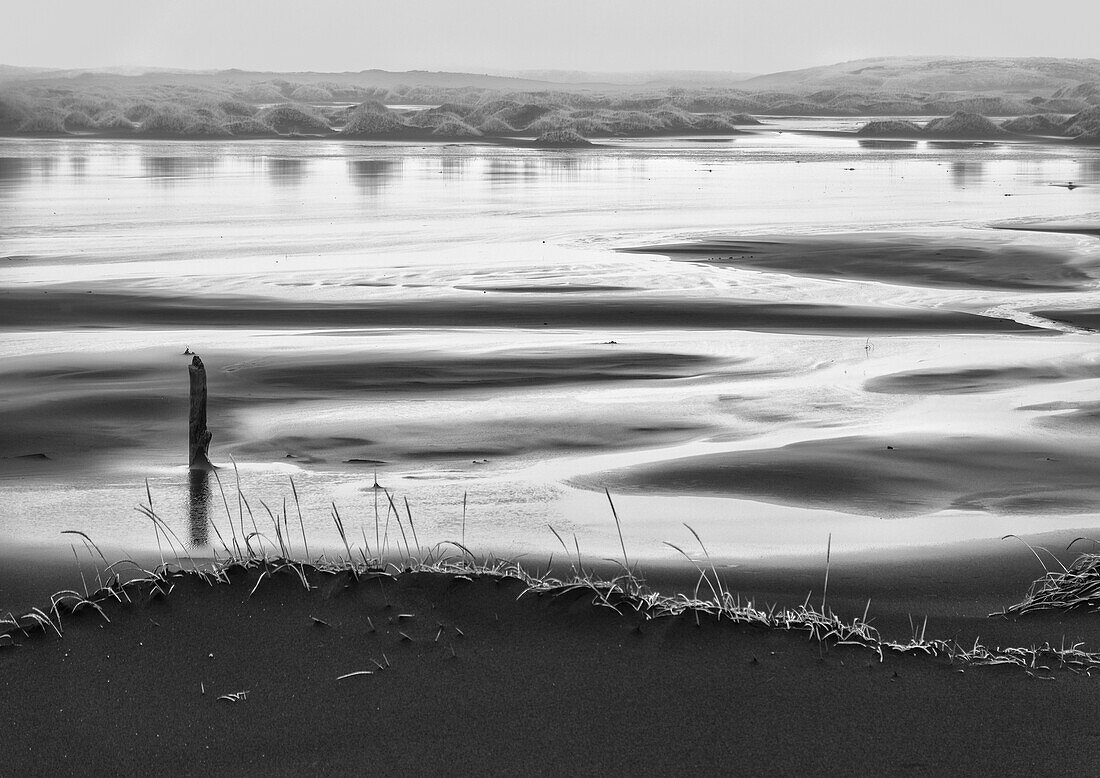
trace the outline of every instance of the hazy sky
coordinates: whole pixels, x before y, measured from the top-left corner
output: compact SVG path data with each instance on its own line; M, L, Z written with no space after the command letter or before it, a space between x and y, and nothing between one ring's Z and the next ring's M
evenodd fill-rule
M769 72L872 56L898 54L1099 57L1100 0L822 0L500 0L50 0L4 1L0 22L0 64L62 67L137 65L195 68L344 71L370 68L486 71L541 68L616 71L681 69Z

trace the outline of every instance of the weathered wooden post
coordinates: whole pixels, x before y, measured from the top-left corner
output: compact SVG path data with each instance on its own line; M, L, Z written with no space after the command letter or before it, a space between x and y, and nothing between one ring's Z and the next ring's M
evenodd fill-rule
M207 428L207 384L205 368L200 358L196 355L189 366L190 390L189 434L189 466L191 470L207 471L214 469L208 458L208 450L212 435Z

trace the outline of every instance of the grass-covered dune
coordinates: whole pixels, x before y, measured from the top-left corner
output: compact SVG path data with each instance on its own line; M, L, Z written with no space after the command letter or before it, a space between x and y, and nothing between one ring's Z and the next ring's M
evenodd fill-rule
M862 136L886 138L891 137L915 138L919 137L949 139L984 140L1004 139L1013 136L1031 136L1056 137L1088 144L1100 143L1100 106L1092 106L1071 116L1047 113L1020 116L997 123L983 115L960 111L945 117L933 119L922 126L910 120L874 120L863 125L856 133Z
M739 126L759 123L749 115L725 111L702 113L687 110L668 98L643 101L595 101L554 94L506 95L468 90L444 94L377 93L366 89L354 93L361 100L347 105L334 101L334 95L349 92L273 82L235 90L186 90L173 86L141 90L135 94L40 88L23 86L0 93L0 133L10 135L41 134L139 136L172 138L314 136L335 135L348 138L415 140L493 138L542 138L543 144L578 145L596 137L690 134L736 134ZM428 108L392 108L413 101ZM442 97L457 97L434 105Z
M1100 104L1100 61L940 61L910 60L870 61L734 82L683 85L558 83L470 74L366 71L355 73L160 72L140 74L31 72L0 78L0 135L43 134L145 135L152 137L201 137L318 135L419 140L489 138L537 138L549 132L575 133L583 138L689 134L731 134L757 121L752 116L789 116L948 117L932 128L943 137L961 136L961 131L998 135L990 126L960 127L960 116L1075 118L1053 130L1037 119L1002 128L1007 132L1062 136L1087 140L1097 135ZM886 135L902 133L880 126Z

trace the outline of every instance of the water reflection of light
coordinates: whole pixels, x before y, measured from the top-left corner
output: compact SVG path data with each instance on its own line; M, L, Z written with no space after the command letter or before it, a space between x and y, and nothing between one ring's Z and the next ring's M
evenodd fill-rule
M380 159L360 159L358 160L349 160L347 164L347 171L348 177L358 191L364 194L375 195L385 190L400 172L401 165L397 161Z
M267 157L264 161L265 169L271 181L281 185L296 185L301 183L305 176L307 171L306 161L300 158L288 157Z
M912 149L918 146L917 140L889 139L858 139L858 145L864 149L884 150L899 149Z
M1079 172L1077 176L1078 181L1094 184L1100 184L1100 157L1093 157L1077 161Z
M180 156L141 156L142 173L145 177L168 183L175 183L175 179L183 179L202 174L212 167L212 161L200 157Z
M969 185L979 183L984 179L985 171L985 166L983 162L977 161L956 161L951 164L951 172L953 185L957 188L964 189Z

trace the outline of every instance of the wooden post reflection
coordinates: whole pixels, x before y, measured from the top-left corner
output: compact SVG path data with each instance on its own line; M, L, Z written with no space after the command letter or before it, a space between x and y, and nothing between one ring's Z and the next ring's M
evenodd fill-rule
M208 472L201 470L190 470L188 474L189 482L189 499L190 541L193 547L205 547L209 539L209 525L211 498L210 477Z

